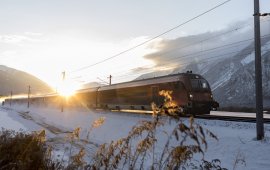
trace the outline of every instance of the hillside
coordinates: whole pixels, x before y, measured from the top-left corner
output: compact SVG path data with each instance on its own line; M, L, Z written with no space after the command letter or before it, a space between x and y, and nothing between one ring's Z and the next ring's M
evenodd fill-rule
M210 53L204 53L205 56L209 56L213 55L213 59L209 60L205 60L205 58L191 62L183 67L178 67L169 73L170 74L181 72L186 72L187 70L191 70L195 73L201 74L203 76L208 80L212 89L215 99L219 102L221 107L233 106L240 107L255 107L255 80L254 47L254 43L250 42L248 45L242 48L238 48L238 53L233 53L224 57L221 57L223 52L216 51L214 55ZM270 107L270 41L270 36L263 38L261 43L262 47L262 61L263 87L264 107ZM157 72L153 73L149 73L142 75L137 79L144 77L145 78L153 77L153 75L160 75L169 74L166 72Z
M203 75L210 80L213 90L213 92L217 100L221 102L223 106L236 106L255 107L255 70L254 55L254 51L250 51L248 55L243 54L247 54L244 49L242 52L236 55L229 59L222 61L214 67L218 67L222 70L215 73L209 72ZM265 45L268 41L269 44L270 39L267 39L267 41L265 40L262 45L262 67L263 83L263 87L264 107L270 107L270 66L270 55L269 46ZM218 78L214 79L211 77L215 76ZM230 68L231 69L226 71L226 68ZM268 48L267 52L264 50Z
M39 93L43 93L50 92L52 91L50 87L44 82L37 78L25 72L14 69L6 66L0 65L0 85L1 83L0 90L0 94L1 96L10 95L11 90L13 94L26 94L28 91L28 87L30 84L31 88L31 92L32 94Z

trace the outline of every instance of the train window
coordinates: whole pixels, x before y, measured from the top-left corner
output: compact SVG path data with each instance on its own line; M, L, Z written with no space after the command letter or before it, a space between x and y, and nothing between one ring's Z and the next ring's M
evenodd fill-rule
M209 86L206 80L202 79L191 79L191 85L193 89L200 90L208 90L209 88Z
M174 82L173 85L175 89L183 89L184 87L183 83L179 82Z
M208 87L207 83L206 82L202 82L202 88L207 89Z
M199 81L196 79L191 79L191 85L193 89L198 89L199 87Z
M200 79L201 85L202 88L205 89L210 89L209 85L207 81L203 79Z

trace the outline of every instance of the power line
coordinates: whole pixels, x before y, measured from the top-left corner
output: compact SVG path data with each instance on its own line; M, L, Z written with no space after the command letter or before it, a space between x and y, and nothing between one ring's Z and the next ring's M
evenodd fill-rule
M98 77L96 78L102 82L102 83L106 83L107 85L111 84L106 81Z
M220 49L224 50L223 46L224 47L226 47L233 48L238 46L235 44L238 44L254 40L254 38L250 38L250 39L243 40L220 46L208 49L202 51L198 51L193 53L186 54L178 57L173 57L169 59L166 60L166 62L178 61L178 60L186 58L191 56L196 55L195 57L198 56L200 56L201 53L215 50ZM270 34L265 35L261 36L261 38L269 37L270 35ZM142 65L144 66L140 66L143 67L152 66L150 65ZM111 74L123 73L123 71L114 73ZM161 53L161 56L165 54L167 53L163 53L162 55ZM268 44L267 42L266 46ZM239 52L241 51L236 51ZM195 54L200 54L198 55ZM250 49L249 47L248 49ZM233 45L235 46L232 46Z
M175 59L179 60L177 59L183 59L188 57L191 56L198 54L200 54L206 52L215 50L223 48L221 49L224 50L223 46L224 47L230 48L237 47L237 46L228 47L226 46L230 46L232 45L241 43L250 41L251 40L253 39L248 39L246 40L240 41L224 45L216 47L209 49L204 50L195 52L193 53L186 54L182 56L177 57L173 57L169 59L166 59L166 62L175 60ZM172 51L168 51L164 53L163 53L159 56L163 56L163 55L173 51L172 49ZM140 67L146 67L151 65L144 65ZM116 72L119 73L121 72Z
M200 63L198 64L202 63L200 62L206 60L209 61L209 59L213 60L217 58L224 57L224 56L240 52L242 51L234 51L236 52L232 52L219 55L206 58L201 59L199 63L198 61L196 64ZM118 80L119 78L122 79L126 77L130 76L134 75L132 76L143 74L151 73L154 71L148 71L150 72L142 73L126 74L125 74L118 76L114 76L117 77L115 80ZM177 67L186 65L191 64L195 61L188 61L177 65ZM238 56L244 56L249 54L251 53L245 53L247 54L237 55ZM267 52L270 50L263 50L263 52ZM267 43L267 45L270 44L270 43ZM250 48L248 49L252 49L254 48Z
M119 53L107 58L93 64L86 66L80 68L72 71L69 73L72 73L87 69L88 68L89 68L102 63L117 57L132 50L141 46L158 38L180 27L202 16L208 13L225 4L231 1L232 0L227 0L215 6L200 14L178 25L164 32L157 35L150 39L138 44Z
M199 64L206 63L210 61L214 60L221 57L225 57L222 55L218 56L216 56L207 58L201 59L201 61L197 63L193 63L195 64ZM130 76L130 74L128 75L118 76L118 79L115 80L118 80L125 79L125 77ZM177 66L183 66L187 64L191 64L194 62L192 61L190 62L183 63L179 65ZM133 76L137 75L141 75L143 73L135 73L137 74L133 74ZM270 50L262 50L265 52L269 52ZM248 54L238 55L239 56L244 56L249 54L247 53ZM144 74L152 73L154 72L150 71Z
M196 52L187 54L182 56L176 57L171 58L166 60L166 62L172 62L176 63L181 60L188 57L192 56L193 57L197 57L204 56L200 54L208 51L213 51L213 52L210 53L216 52L214 51L213 50L221 49L221 47L223 51L225 49L222 47L228 47L229 45L229 48L233 48L239 46L235 44L238 44L243 43L254 40L254 38L250 38L250 39L243 40L231 43L216 47L208 49L201 51ZM114 80L119 80L119 78L120 77L124 77L120 79L124 79L125 77L129 77L135 75L133 76L137 75L150 73L154 71L153 68L149 68L146 70L152 70L149 72L140 72L132 74L129 70L127 73L121 74L118 76L116 74L125 72L123 71L114 73L110 73L114 75L115 75L116 79L115 77ZM241 50L245 50L254 49L252 48L244 48L244 49L232 52L227 53L217 56L218 57L219 57L232 54L239 52L243 51ZM269 37L270 35L270 34L266 34L266 35L261 36L261 38ZM163 67L161 68L167 69L171 69L171 67ZM144 65L140 67L144 67L151 66L153 65ZM188 64L193 62L189 62L188 63L184 63L184 64ZM264 44L266 45L270 44L268 43ZM176 65L179 66L179 64ZM235 46L232 46L233 45Z
M200 64L208 62L212 60L214 60L225 56L226 55L236 53L240 51L234 51L236 52L232 52L219 55L206 58L201 59L200 62L194 63L195 64ZM139 75L143 73L136 73L134 74L127 74L119 76L115 76L117 77L116 80L122 79L128 76L135 75ZM43 93L45 94L33 95L33 97L44 97L52 95L57 95L57 93ZM191 64L195 61L188 61L184 63L182 63L179 65L177 66L183 66L189 64ZM246 54L236 55L239 56L245 56L251 53L244 53ZM270 52L270 50L262 50L262 52ZM268 66L270 64L263 64ZM11 90L11 95L9 96L12 96L12 92ZM270 44L270 43L265 44L267 45ZM12 100L12 97L10 97L11 99L9 100ZM151 72L146 72L149 73L153 73ZM253 48L249 48L247 49L251 49ZM25 96L26 98L26 95Z
M246 24L242 25L238 27L228 31L215 35L206 38L198 41L196 42L191 43L184 46L168 50L158 55L160 56L170 53L176 50L184 49L185 48L190 47L203 42L208 41L215 38L226 35L227 34L232 33L236 31L240 31L238 30L248 27L246 26L251 26L251 24ZM230 46L230 45L239 43L253 40L255 38L252 38L244 40L229 44L225 45L224 46ZM268 20L263 18L262 20L261 18L262 22L268 22L270 21L268 18ZM266 36L270 34L268 34L261 37L262 38ZM206 52L204 51L200 51L196 53L202 52ZM223 47L223 46L219 46L221 47L216 47L218 48ZM145 66L149 66L151 65L147 65ZM120 67L118 66L117 66L118 68ZM120 68L122 68L121 65ZM110 74L112 74L111 71ZM117 71L116 75L118 73ZM126 66L125 64L124 66Z
M198 41L196 42L191 43L181 47L176 48L166 51L161 54L158 55L164 55L171 52L175 50L178 50L186 48L203 42L208 41L215 38L226 35L227 34L232 33L236 31L240 31L238 30L248 27L246 26L251 26L251 23L247 24L244 24L242 25L225 32L215 35L206 38ZM262 22L269 22L270 20L266 18L262 18L261 21ZM117 66L118 68L122 68L122 66ZM126 67L127 65L125 64L124 66ZM111 72L107 74L112 74ZM144 67L145 65L143 66L141 67ZM116 75L118 73L117 71ZM248 39L251 40L253 39ZM245 41L247 40L242 40ZM240 40L239 43L241 42ZM150 65L146 65L147 66L148 66ZM101 76L103 75L98 75ZM81 75L80 78L82 77ZM238 43L237 41L236 43ZM229 43L228 45L230 45ZM113 74L115 74L114 72ZM122 74L122 71L121 72Z

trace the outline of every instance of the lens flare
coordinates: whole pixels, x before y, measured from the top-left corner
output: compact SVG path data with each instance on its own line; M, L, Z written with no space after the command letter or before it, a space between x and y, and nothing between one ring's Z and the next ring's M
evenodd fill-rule
M61 96L66 97L68 97L73 96L76 92L77 89L78 91L78 85L74 84L76 83L68 82L64 82L59 86L58 91L58 92Z

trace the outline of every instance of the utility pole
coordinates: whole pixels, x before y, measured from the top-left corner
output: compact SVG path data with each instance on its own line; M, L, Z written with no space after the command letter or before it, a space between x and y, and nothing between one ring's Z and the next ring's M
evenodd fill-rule
M64 96L61 96L62 100L61 98L61 112L65 111L64 110ZM65 78L66 74L65 76L65 71L63 71L62 74L62 81L64 85Z
M111 83L112 75L111 75L107 78L109 78L109 85L111 85Z
M12 92L11 90L10 97L10 106L11 108L12 96Z
M62 81L66 80L65 79L65 71L63 71L62 74Z
M30 92L31 88L29 84L28 89L28 103L27 108L31 107L30 106L30 94L31 90Z
M256 124L257 136L257 140L262 140L264 137L264 133L263 114L263 105L262 86L262 76L261 57L261 49L260 30L260 15L261 17L259 6L259 0L254 0L254 35L255 45L254 43L255 49L255 77L256 97Z

